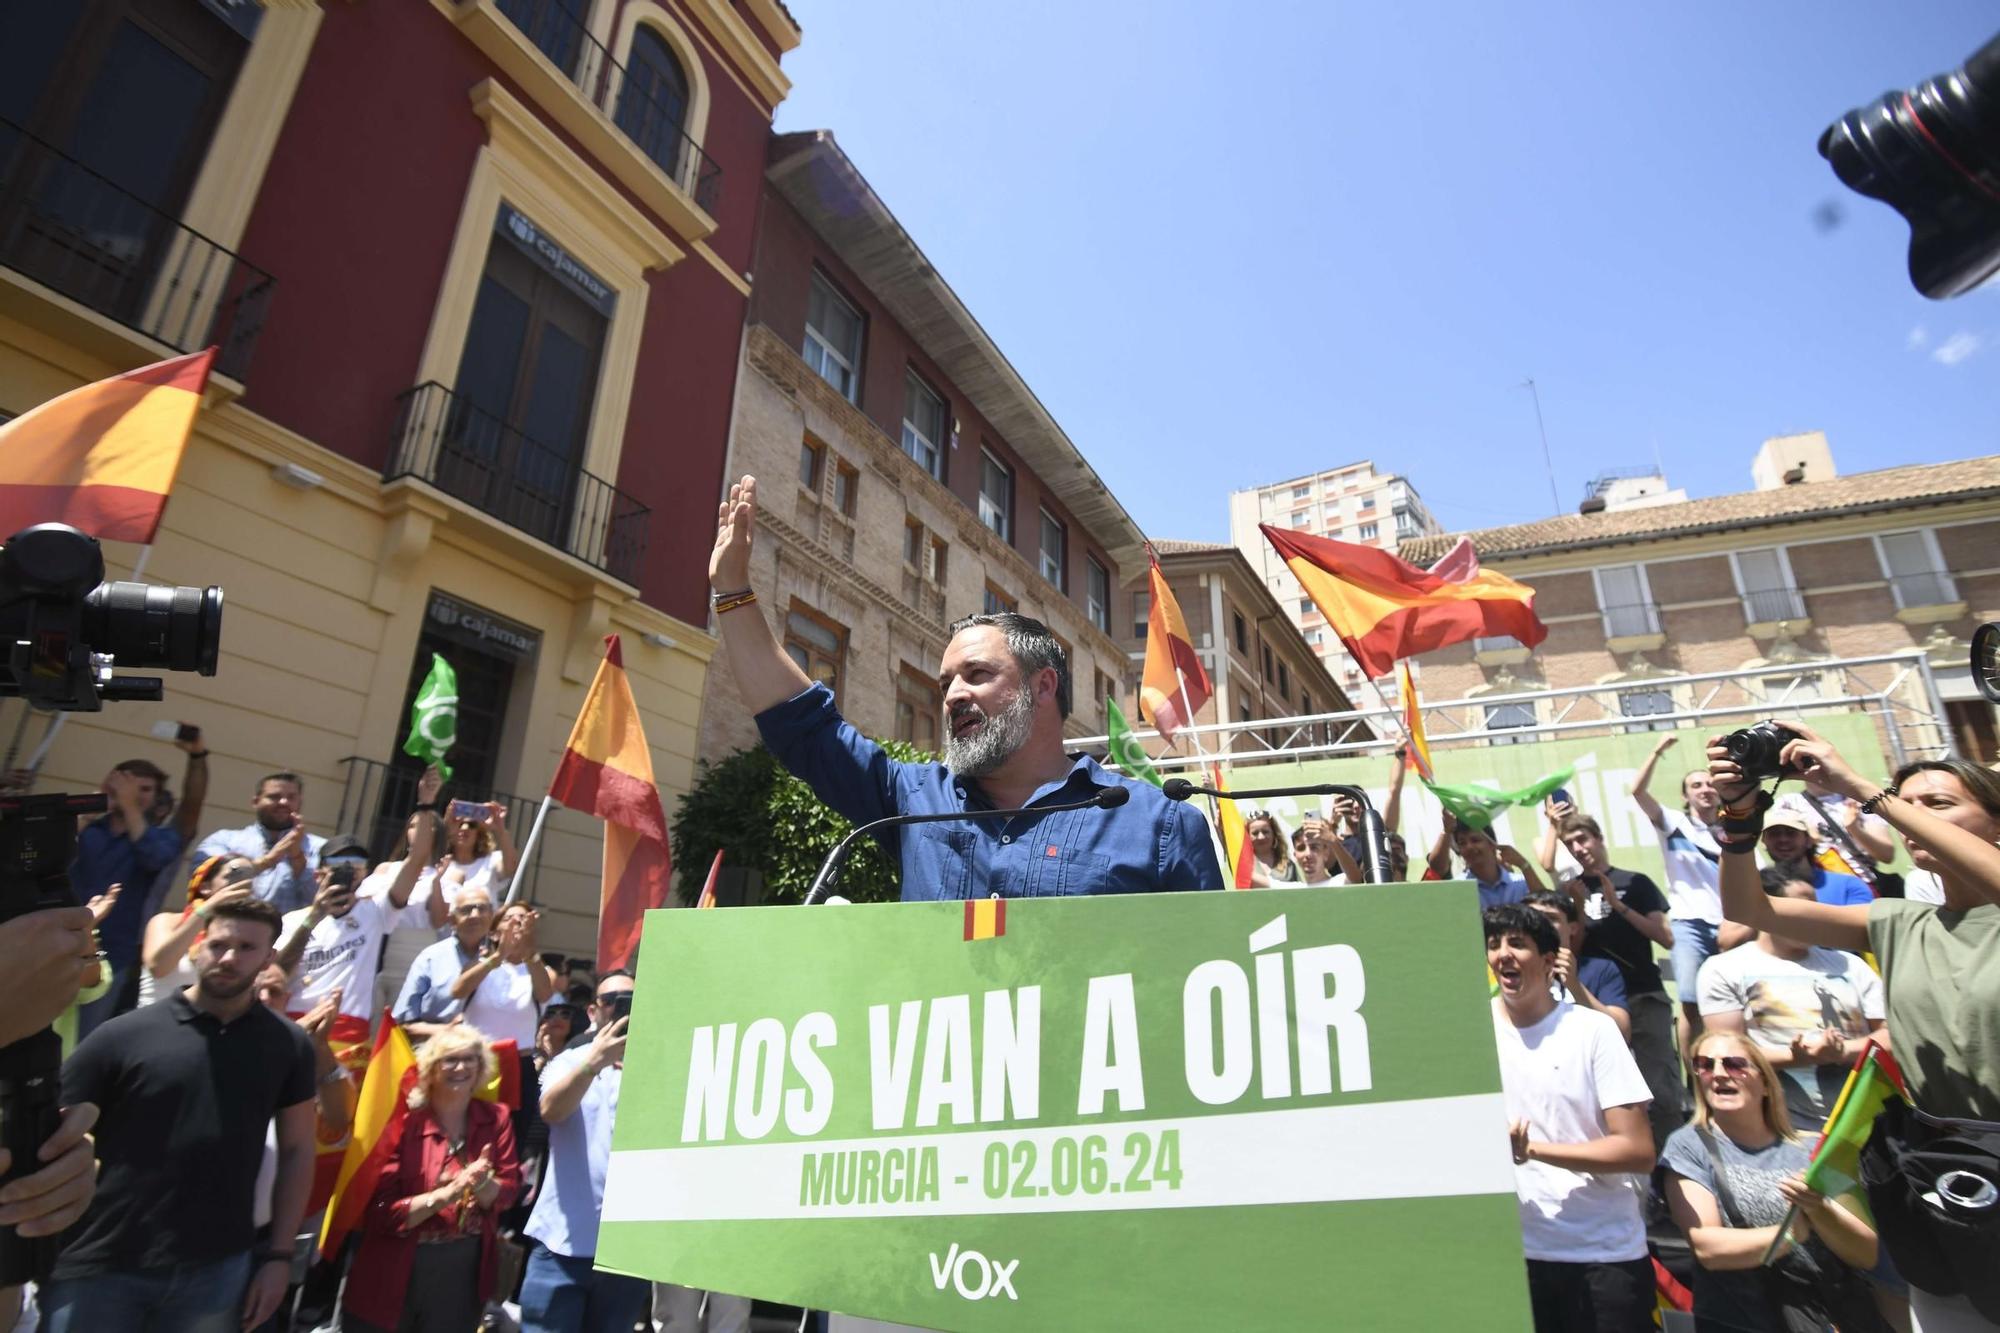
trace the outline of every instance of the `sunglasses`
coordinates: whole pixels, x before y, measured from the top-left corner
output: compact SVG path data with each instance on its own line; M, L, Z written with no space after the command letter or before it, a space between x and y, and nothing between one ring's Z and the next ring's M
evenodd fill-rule
M1696 1073L1702 1075L1713 1075L1719 1063L1723 1071L1730 1075L1740 1077L1752 1071L1754 1067L1751 1061L1745 1056L1735 1055L1721 1057L1719 1062L1716 1058L1704 1055L1693 1056L1691 1062Z

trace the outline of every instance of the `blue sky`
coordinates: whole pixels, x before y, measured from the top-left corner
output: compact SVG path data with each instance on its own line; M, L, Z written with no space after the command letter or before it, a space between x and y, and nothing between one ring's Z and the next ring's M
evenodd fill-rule
M1851 106L1957 65L2000 25L1991 3L1606 5L1593 3L1263 4L1050 0L989 4L788 0L805 31L780 129L829 128L1150 536L1227 539L1226 492L1363 457L1408 475L1451 530L1542 518L1554 509L1525 377L1538 381L1563 508L1600 469L1663 461L1671 481L1696 496L1746 489L1754 449L1770 435L1823 428L1842 472L2000 452L2000 285L1934 304L1909 287L1902 219L1840 186L1814 149L1820 130ZM1838 201L1840 226L1815 225L1825 202Z

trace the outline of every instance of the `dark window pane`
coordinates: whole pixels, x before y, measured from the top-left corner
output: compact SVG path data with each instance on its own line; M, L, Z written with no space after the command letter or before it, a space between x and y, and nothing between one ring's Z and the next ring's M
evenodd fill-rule
M82 4L38 2L19 0L6 6L4 22L0 22L0 117L25 125L29 122L85 9Z
M162 209L171 210L180 204L173 194L210 86L209 76L129 21L118 28L104 63L80 109L69 149L74 157L117 184Z
M511 408L527 332L529 312L528 302L490 275L482 279L457 379L458 393L480 410L503 419Z

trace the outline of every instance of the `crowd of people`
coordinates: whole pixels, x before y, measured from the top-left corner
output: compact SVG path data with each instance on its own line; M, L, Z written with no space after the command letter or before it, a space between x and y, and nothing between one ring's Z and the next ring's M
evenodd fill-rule
M0 1224L56 1243L48 1280L0 1295L0 1329L30 1321L51 1333L133 1330L455 1333L517 1327L539 1333L631 1333L636 1327L742 1333L750 1302L595 1272L593 1260L634 979L625 970L571 981L543 958L537 909L509 894L519 858L501 805L443 801L440 774L426 769L395 854L378 863L361 837L307 828L304 781L292 771L267 774L251 792L252 823L198 838L207 762L198 728L181 727L187 770L177 803L164 770L144 759L121 762L103 781L107 812L81 822L71 880L88 906L39 924L63 958L82 960L52 1025L64 1040L60 1128L41 1148L39 1169L0 1191ZM325 1254L316 1246L379 1022L392 1016L416 1047L416 1080L347 1244Z
M200 731L184 726L182 799L151 761L122 762L105 778L106 813L80 828L73 878L85 905L0 922L0 1044L52 1028L64 1047L60 1120L29 1169L0 1190L0 1224L56 1248L32 1309L51 1333L128 1329L458 1332L515 1321L528 1330L747 1329L750 1302L597 1271L594 1261L634 980L619 970L570 984L542 956L536 911L512 892L519 859L501 808L445 801L437 772L423 774L396 853L377 863L359 837L309 831L300 777L274 771L251 792L252 823L196 838L207 781ZM1544 1333L1652 1328L1669 1238L1680 1237L1700 1330L1956 1330L2000 1328L2000 774L1957 759L1905 764L1886 785L1868 780L1806 725L1785 724L1778 770L1801 781L1776 800L1723 736L1683 772L1674 809L1652 792L1675 738L1664 735L1628 792L1660 842L1665 884L1613 862L1600 824L1556 791L1543 807L1533 856L1449 815L1426 851L1420 878L1477 885L1533 1322ZM772 753L847 819L1001 813L884 833L907 899L1222 888L1210 827L1194 807L1064 747L1070 688L1065 650L1040 622L1009 612L957 623L939 670L946 726L942 763L894 761L853 728L772 637L747 582L755 481L744 479L721 508L710 577L735 684ZM1384 807L1386 846L1379 864L1361 805L1343 798L1289 830L1268 810L1246 818L1258 888L1409 880L1413 866L1398 826L1406 761L1398 755ZM357 1078L385 1012L417 1043L415 1084L346 1244L319 1252L320 1215L357 1113ZM1867 1191L1824 1197L1801 1174L1852 1065L1872 1041L1894 1052L1909 1097L1881 1113L1859 1168ZM1127 798L1091 812L1092 793L1114 784ZM1885 868L1901 845L1913 867L1900 879Z

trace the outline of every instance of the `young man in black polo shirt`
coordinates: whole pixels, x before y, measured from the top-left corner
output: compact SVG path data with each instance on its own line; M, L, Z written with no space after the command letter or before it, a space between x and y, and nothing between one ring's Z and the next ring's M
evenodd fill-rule
M1673 1014L1654 949L1672 949L1674 937L1666 896L1648 876L1612 866L1600 826L1593 817L1572 814L1558 826L1563 844L1581 868L1581 874L1562 885L1581 910L1585 926L1584 958L1603 957L1616 964L1627 986L1630 1048L1653 1095L1647 1113L1658 1147L1686 1120Z
M95 1202L68 1234L41 1302L47 1333L174 1330L178 1333L226 1333L257 1326L276 1309L289 1277L290 1247L254 1254L253 1193L268 1125L276 1121L277 1160L269 1234L288 1238L298 1232L313 1172L315 1065L311 1041L301 1029L259 1003L254 982L274 956L280 921L275 907L255 899L216 907L196 955L197 984L157 1004L111 1019L80 1044L62 1071L64 1103L94 1102L103 1109L96 1130L100 1173Z

